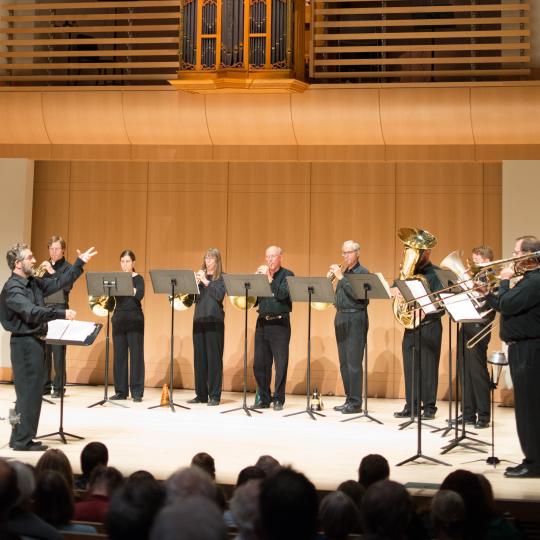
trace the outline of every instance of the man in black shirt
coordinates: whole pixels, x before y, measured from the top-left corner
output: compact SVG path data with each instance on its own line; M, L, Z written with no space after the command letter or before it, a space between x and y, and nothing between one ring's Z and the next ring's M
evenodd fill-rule
M58 398L66 391L62 384L62 369L64 370L63 379L65 385L66 379L66 346L62 345L46 345L46 365L45 363L46 377L44 394L48 394L51 390L52 383L52 398ZM57 273L61 274L66 272L71 268L71 264L66 261L65 256L66 242L62 236L53 235L48 241L48 245L50 260L50 264L46 265L46 272L43 276L46 280L50 277L54 277ZM63 300L61 303L49 304L59 308L68 309L69 293L72 287L71 283L63 289ZM52 378L53 367L54 369L54 377Z
M10 346L16 396L16 412L21 415L21 422L13 427L9 446L15 450L36 451L46 450L46 446L31 439L36 436L41 408L44 378L45 346L45 337L47 333L47 322L56 319L73 320L77 314L73 310L44 305L44 297L49 295L73 283L83 272L83 265L96 254L93 247L82 253L77 251L79 256L76 262L67 272L46 280L34 277L35 257L27 244L16 244L6 254L7 262L12 274L5 284L0 295L0 321L5 330L11 333Z
M540 377L540 257L533 257L524 262L518 263L514 266L503 269L500 274L501 279L498 294L489 294L486 298L489 304L500 313L500 338L508 344L508 357L510 370L514 387L516 424L518 437L525 458L519 466L506 468L505 477L540 477L540 393L537 388ZM540 240L518 239L514 250L519 255L540 252ZM510 280L521 265L520 274L527 268L522 279L511 289Z
M258 299L258 316L255 335L254 371L260 398L260 402L255 408L269 408L271 401L275 411L282 410L285 399L285 390L289 353L289 345L291 333L289 314L292 310L292 304L289 293L286 277L295 275L289 270L281 267L282 249L276 246L269 246L266 251L266 264L258 268L257 273L263 274L267 276L273 296ZM272 361L275 365L275 390L272 398L270 386L272 373Z
M402 344L403 367L405 380L406 404L402 411L395 412L393 417L402 418L411 416L411 406L416 410L418 395L417 375L412 373L412 368L415 355L416 359L415 369L418 369L418 359L420 354L422 374L420 402L423 407L422 417L426 419L434 419L437 410L436 403L438 384L438 374L441 348L442 332L442 325L441 321L444 311L440 311L426 315L420 314L421 321L418 329L405 329ZM428 287L432 292L441 290L443 287L435 272L438 268L430 262L431 249L425 249L422 253L415 267L414 274L421 275L426 279ZM413 376L415 383L415 391L414 402L412 398Z
M342 254L344 261L342 266L335 264L330 267L330 271L337 281L335 296L336 315L334 321L340 368L346 399L344 404L334 407L335 410L340 411L344 414L352 414L361 412L363 376L362 366L368 326L367 307L365 300L357 299L348 277L351 274L364 274L370 272L359 263L359 253L360 247L358 242L350 240L343 243Z

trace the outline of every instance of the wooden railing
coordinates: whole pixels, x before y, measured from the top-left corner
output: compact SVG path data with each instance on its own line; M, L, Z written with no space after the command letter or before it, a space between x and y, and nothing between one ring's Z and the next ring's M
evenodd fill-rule
M71 2L0 4L0 83L16 86L27 85L103 84L159 84L176 77L179 65L180 0L127 0L123 1Z
M529 33L529 6L527 2L513 1L506 3L494 0L312 0L310 78L329 82L348 81L352 82L465 81L493 79L518 79L529 75L530 50Z

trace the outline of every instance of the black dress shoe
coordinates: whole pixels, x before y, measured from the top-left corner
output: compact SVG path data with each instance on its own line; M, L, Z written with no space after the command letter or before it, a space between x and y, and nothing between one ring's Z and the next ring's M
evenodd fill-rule
M208 402L207 405L210 406L218 406L220 403L220 401L216 399L211 398Z
M59 390L54 390L52 394L51 395L52 398L61 398L63 393L64 397L65 395L65 388L62 393L62 395Z
M254 404L252 408L257 409L265 409L270 408L270 404L256 403L258 404Z
M142 397L138 396L137 397L133 397L133 402L138 402L136 403L142 402Z
M431 420L435 419L436 413L436 411L431 410L427 410L422 413L421 418L427 420Z
M517 471L528 466L528 464L526 460L523 460L522 463L519 464L514 466L510 466L505 469L506 472L513 471Z
M187 401L188 404L196 404L207 403L207 400L201 400L200 398L196 397L192 399Z
M344 403L340 405L335 406L332 408L336 411L341 411L347 406L347 402Z
M283 403L279 402L280 401L276 401L273 403L273 407L274 411L279 411L283 410Z
M479 420L474 424L474 428L477 429L484 429L489 427L490 425L489 421L485 420Z
M115 394L108 399L112 400L126 400L128 396L117 393L118 394Z
M342 414L355 414L363 412L361 406L357 405L357 406L351 404L347 404L341 411Z
M540 478L540 469L536 468L537 467L532 468L528 465L524 465L524 466L517 470L507 470L504 474L505 477L512 478Z
M397 418L410 418L411 416L411 410L406 407L401 411L394 412L394 417Z
M36 441L31 441L30 443L24 446L12 446L13 450L18 451L43 451L47 450L48 446L41 443L42 442Z

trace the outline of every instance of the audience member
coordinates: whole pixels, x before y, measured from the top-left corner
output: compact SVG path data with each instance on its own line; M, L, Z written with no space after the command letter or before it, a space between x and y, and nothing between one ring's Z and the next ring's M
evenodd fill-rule
M123 486L116 491L111 499L106 519L106 528L110 540L146 540L149 536L155 518L165 503L165 491L163 486L153 478L131 475Z
M205 497L211 500L215 503L217 499L216 492L217 494L216 486L208 474L200 468L195 467L182 468L178 470L167 479L165 484L167 500L168 504L177 500L182 500L192 496L200 496Z
M341 491L336 491L325 496L320 505L319 512L319 518L322 529L325 535L328 540L345 540L349 534L357 534L361 532L360 523L360 511L350 497Z
M227 530L221 514L215 503L205 496L189 496L181 501L177 500L161 510L155 520L150 536L150 540L227 540Z
M241 470L238 475L236 484L236 488L237 488L245 483L250 480L260 479L261 480L266 478L266 474L262 469L257 466L248 466Z
M44 540L62 540L61 534L55 528L48 524L31 511L31 501L35 488L35 480L33 470L25 464L15 460L9 462L9 466L15 471L17 479L17 489L19 494L12 509L9 513L6 526L9 532L21 536L19 537Z
M35 512L39 517L52 526L62 531L89 533L97 533L95 527L83 524L70 523L74 517L74 512L75 506L72 489L67 483L63 475L59 471L46 469L41 471L37 478L36 487L34 494L34 508Z
M465 517L465 506L462 497L454 491L448 490L440 490L433 498L431 505L431 522L436 540L463 540Z
M354 503L360 510L362 501L365 491L363 485L356 481L352 480L348 480L343 482L338 486L337 490L342 492L349 496Z
M237 487L230 502L230 510L238 530L238 534L235 540L258 540L259 536L258 534L260 515L260 507L259 502L261 483L261 479L252 479Z
M35 473L36 479L46 470L58 471L64 478L70 489L73 490L74 484L73 471L70 463L67 457L63 451L59 449L48 449L40 458L36 464Z
M83 449L80 456L80 462L82 474L75 478L75 485L76 489L83 490L87 489L91 473L97 465L107 466L109 457L107 448L102 442L90 442Z
M139 470L130 474L130 475L127 480L128 482L134 480L138 481L143 479L150 480L155 480L155 478L149 471L143 470Z
M191 466L197 466L208 473L211 478L215 481L216 475L215 462L213 457L207 453L203 452L199 452L193 457L191 462Z
M315 487L304 475L289 468L283 468L263 481L261 488L260 503L261 529L262 537L266 540L312 540L317 528L318 498Z
M268 477L280 470L281 466L278 460L273 457L269 455L261 455L258 459L255 465L264 471L267 477Z
M14 533L10 533L7 528L7 522L8 516L19 495L17 487L17 478L14 470L4 459L0 458L0 538L7 540L14 540L20 537Z
M407 531L413 516L413 507L411 499L405 488L399 483L389 480L383 480L373 484L367 489L362 502L361 517L365 540L403 540L407 538Z
M381 480L385 480L389 478L390 472L388 461L382 456L378 454L368 454L361 461L358 472L359 478L359 483L363 485L365 489L369 488L372 484Z
M93 471L90 477L87 497L83 500L76 503L75 508L75 519L79 521L89 521L93 522L104 523L111 496L123 484L123 477L121 473L113 467L106 467L99 464Z

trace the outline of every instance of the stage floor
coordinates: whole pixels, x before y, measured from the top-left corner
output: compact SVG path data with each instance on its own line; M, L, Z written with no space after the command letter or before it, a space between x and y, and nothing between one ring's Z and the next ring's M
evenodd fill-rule
M80 472L79 455L85 444L91 441L101 441L109 447L110 463L126 474L141 469L148 470L161 480L180 467L187 466L195 453L205 451L215 457L218 483L234 484L239 471L244 467L253 464L261 454L269 454L303 472L322 490L334 490L341 481L357 478L357 470L362 456L371 453L383 454L390 462L392 478L409 486L414 494L429 494L453 469L462 468L485 474L491 482L497 499L540 501L540 479L505 479L503 473L507 462L495 467L485 464L492 447L483 447L489 454L458 447L445 455L440 455L441 447L451 440L450 436L443 438L427 429L422 430L422 454L447 462L450 466L432 464L422 459L399 467L395 464L417 453L417 431L411 427L400 431L392 412L403 407L402 400L374 399L369 400L370 413L384 424L378 424L364 418L344 423L340 421L347 417L331 409L344 400L338 397L323 398L326 417L313 421L305 414L284 418L286 414L305 408L305 397L289 395L283 412L274 412L271 408L249 418L242 410L226 414L220 412L242 405L242 394L225 392L220 406L192 405L190 410L178 408L174 414L169 408L149 410L149 406L159 404L162 389L147 388L143 402L122 401L128 408L108 404L91 408L86 407L103 398L103 387L68 386L65 401L64 430L85 437L83 441L71 440L65 446L57 435L45 441L50 447L62 449L69 457L75 472ZM496 406L496 455L500 458L520 463L522 458L516 434L513 409ZM0 456L35 463L42 453L33 452L15 452L8 447L10 427L6 420L0 423ZM55 432L59 424L59 400L54 400L55 405L43 403L39 434ZM0 417L5 417L14 400L14 386L3 384L0 388ZM448 402L440 402L438 417L429 423L439 427L443 426L448 412ZM192 390L175 390L175 402L185 404L194 394ZM491 429L476 430L478 438L490 442ZM248 396L250 404L254 398L252 394Z

